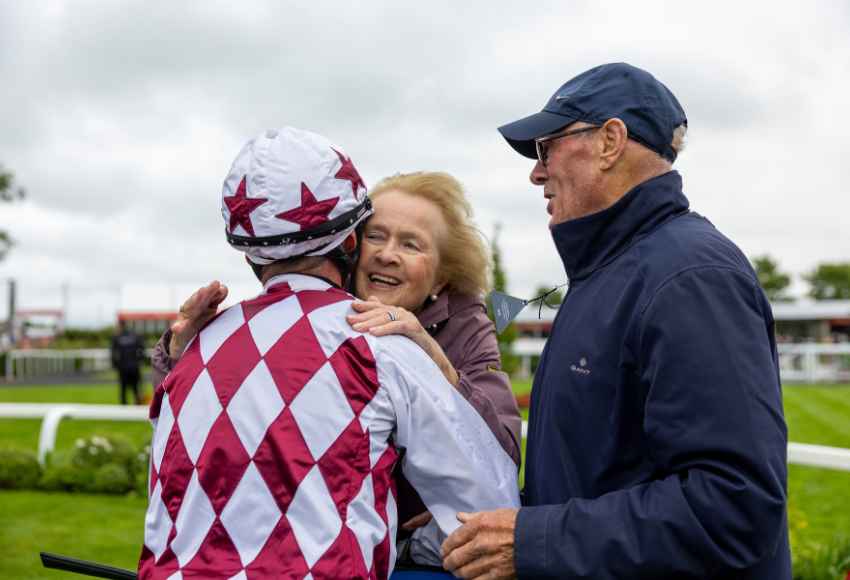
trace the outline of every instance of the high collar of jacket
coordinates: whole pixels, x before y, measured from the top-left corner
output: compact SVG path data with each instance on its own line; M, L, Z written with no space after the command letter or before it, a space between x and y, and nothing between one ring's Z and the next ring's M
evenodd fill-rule
M433 326L440 325L457 312L476 304L484 305L482 299L477 297L459 293L449 290L443 290L438 296L436 301L428 300L421 310L417 313L417 317L424 328L429 329Z
M569 279L576 280L587 276L608 263L619 255L638 239L673 217L688 211L689 202L682 192L682 180L677 171L671 171L639 184L627 193L611 207L590 215L560 223L551 227L551 233Z

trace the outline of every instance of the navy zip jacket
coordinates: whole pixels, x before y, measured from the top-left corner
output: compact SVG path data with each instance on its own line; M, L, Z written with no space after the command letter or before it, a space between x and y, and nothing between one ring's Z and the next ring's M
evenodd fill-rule
M571 284L555 321L533 383L527 451L525 499L516 521L515 561L519 578L695 578L788 580L791 574L786 517L786 454L787 444L771 310L745 255L704 218L689 211L679 174L673 171L642 183L605 211L552 226L552 234Z

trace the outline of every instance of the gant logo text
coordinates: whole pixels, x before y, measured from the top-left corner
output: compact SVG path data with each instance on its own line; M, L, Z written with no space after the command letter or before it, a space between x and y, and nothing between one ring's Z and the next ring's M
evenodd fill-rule
M587 359L583 356L579 361L579 365L573 364L570 366L570 370L578 374L587 375L591 374L591 370L587 368Z

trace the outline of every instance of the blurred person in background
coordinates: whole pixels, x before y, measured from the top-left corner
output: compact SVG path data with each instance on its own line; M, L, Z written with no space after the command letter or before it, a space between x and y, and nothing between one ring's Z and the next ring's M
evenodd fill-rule
M127 389L132 392L136 404L141 404L140 381L140 366L145 357L144 343L141 337L130 329L124 320L119 320L119 333L112 337L111 346L111 357L112 365L119 375L119 397L122 405L127 404Z

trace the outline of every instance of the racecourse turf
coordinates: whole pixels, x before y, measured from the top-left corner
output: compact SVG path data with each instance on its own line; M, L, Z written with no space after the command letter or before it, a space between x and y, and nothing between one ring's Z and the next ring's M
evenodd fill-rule
M125 497L21 491L0 491L0 546L4 546L4 556L0 558L0 578L68 579L66 574L44 570L37 559L39 550L52 551L129 568L135 567L141 544L145 499L131 495ZM850 473L791 465L789 469L789 504L793 550L798 554L835 541L840 536L850 536ZM850 385L790 386L784 388L785 413L791 441L850 448ZM118 403L116 385L64 385L27 387L0 387L0 402L55 402ZM99 434L123 435L139 447L149 440L150 428L146 423L66 420L60 426L56 447L61 450L72 446L76 438ZM40 420L0 420L0 446L36 450ZM518 393L528 392L531 383L516 380L513 390Z

